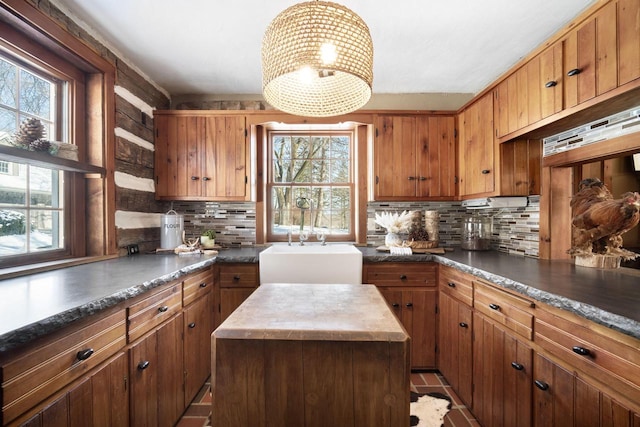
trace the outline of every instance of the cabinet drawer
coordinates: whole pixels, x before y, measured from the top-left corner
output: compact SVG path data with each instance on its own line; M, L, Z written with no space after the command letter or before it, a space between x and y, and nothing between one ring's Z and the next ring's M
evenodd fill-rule
M204 269L206 270L191 274L184 279L183 284L183 305L185 307L207 293L211 292L214 282L213 277L213 273L211 268Z
M640 340L621 334L582 318L569 319L569 313L564 313L560 316L552 314L543 309L536 316L534 341L544 349L579 370L588 374L628 396L634 395L636 399L640 399Z
M221 288L256 287L258 286L258 264L226 264L220 266L219 274L220 276L219 282Z
M363 283L372 284L380 287L397 286L412 287L437 286L436 273L437 266L432 263L379 263L375 264L364 264Z
M181 283L177 283L161 291L132 305L128 309L127 325L128 327L128 338L129 342L133 342L152 329L181 311L182 306Z
M528 339L533 339L533 316L532 309L535 304L531 301L511 294L479 281L473 281L474 297L473 306L479 312L501 324Z
M439 289L440 291L449 295L470 306L473 304L473 281L472 276L455 269L441 265L439 268Z
M3 423L7 423L79 377L85 374L124 347L126 330L125 321L125 311L121 310L60 338L50 341L13 359L2 367L2 399Z

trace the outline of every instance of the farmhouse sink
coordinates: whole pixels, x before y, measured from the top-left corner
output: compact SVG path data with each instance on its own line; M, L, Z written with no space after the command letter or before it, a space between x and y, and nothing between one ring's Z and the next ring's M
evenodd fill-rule
M326 284L362 284L362 254L357 248L350 244L330 244L323 246L319 244L307 244L303 246L297 245L276 244L269 247L259 254L260 283L303 283Z

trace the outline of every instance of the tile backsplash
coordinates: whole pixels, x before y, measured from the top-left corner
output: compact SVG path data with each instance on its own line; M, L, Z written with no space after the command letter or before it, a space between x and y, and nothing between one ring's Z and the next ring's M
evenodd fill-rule
M256 241L256 211L254 202L173 202L173 209L184 216L185 230L187 237L197 237L204 229L213 228L217 231L216 243L226 247L241 247L254 245ZM529 196L527 207L511 209L488 209L480 211L481 215L493 216L492 249L507 253L537 258L539 254L539 196ZM400 212L404 210L434 210L439 212L439 239L441 247L455 247L460 245L461 237L461 226L463 218L472 213L461 206L460 202L369 202L367 208L367 246L379 246L384 244L385 230L374 223L375 213L387 212Z

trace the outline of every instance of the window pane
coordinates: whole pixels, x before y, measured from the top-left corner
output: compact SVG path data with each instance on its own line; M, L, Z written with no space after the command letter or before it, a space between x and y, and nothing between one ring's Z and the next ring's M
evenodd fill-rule
M32 206L43 206L52 207L54 204L54 199L57 207L57 198L53 197L53 193L55 173L53 170L30 166L30 178L29 182L30 190L30 202ZM55 186L57 191L57 179L56 179Z
M331 157L339 159L350 159L350 138L343 136L341 137L331 137Z
M35 115L45 119L50 119L51 109L51 83L25 70L21 70L20 75L20 107L21 111Z
M275 136L273 139L273 152L274 158L281 159L291 159L291 138L282 136Z
M300 183L307 183L311 182L311 166L310 161L306 160L303 161L299 160L295 160L293 163L293 173L292 177L291 182Z
M308 159L310 156L310 144L309 137L304 137L296 136L292 138L292 151L294 155L294 158L299 159Z
M0 209L0 255L15 255L27 252L26 243L26 216L23 210Z
M15 112L0 107L0 144L7 145L11 145L11 139L13 135L16 131L16 116Z
M30 238L30 251L35 252L60 248L62 244L62 224L60 220L59 212L47 210L31 210Z
M17 97L17 70L16 66L4 60L0 59L0 104L13 108L17 107L16 101Z
M312 156L310 157L317 158L324 158L329 155L330 147L330 138L317 136L312 138Z
M0 174L0 205L5 205L24 207L26 203L27 179L27 166L23 164L8 162L7 161L9 173L5 174Z
M333 160L331 164L331 176L330 181L334 183L345 183L350 182L350 164L348 160Z

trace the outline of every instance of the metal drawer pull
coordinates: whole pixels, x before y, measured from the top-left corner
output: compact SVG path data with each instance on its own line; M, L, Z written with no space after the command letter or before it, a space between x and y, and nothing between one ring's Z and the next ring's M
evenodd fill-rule
M393 302L392 307L397 308L399 307L399 303L394 303Z
M149 366L150 362L148 361L141 361L137 366L138 369L140 370L144 370Z
M519 371L523 370L524 368L524 366L523 365L516 362L511 362L511 366L515 369Z
M500 306L496 304L492 303L490 305L489 303L489 308L491 308L493 310L500 310Z
M467 328L468 326L468 324L464 322L460 322L459 325L459 326L463 328Z
M401 275L400 276L400 280L406 280L407 278L407 276L403 274Z
M452 282L449 282L448 285L449 287L454 288L456 287L456 284Z
M413 305L410 301L409 303L406 303L406 307L410 308L414 306Z
M239 275L235 275L234 277L233 275L233 279L234 281L238 281L240 280L240 276Z
M195 181L200 179L198 178L200 177L195 176L191 176L191 180Z
M192 322L188 324L188 327L192 329L195 328L196 324L195 322Z
M95 351L91 348L87 348L89 349L82 350L77 353L77 358L79 361L83 361L89 358L94 352Z
M549 389L549 385L545 382L539 380L535 380L535 382L534 382L536 386L537 387L541 390L545 391Z
M582 69L576 68L575 69L569 70L567 73L568 76L574 76L578 74L580 74L581 70Z
M590 350L583 347L578 346L574 346L572 349L574 353L575 353L582 356L590 356L591 354Z
M208 177L203 177L203 179L202 177L203 181L208 181L212 179Z
M490 170L486 169L485 169L481 171L482 174L486 174L485 175L490 173Z
M168 306L162 306L158 308L158 311L161 313L166 312L168 310Z
M409 180L414 180L417 178L413 176L409 176L408 179Z
M205 288L207 285L207 283L205 282L202 283L198 286L201 288Z
M555 81L550 81L545 84L546 89L547 88L551 88L557 85L557 82Z

